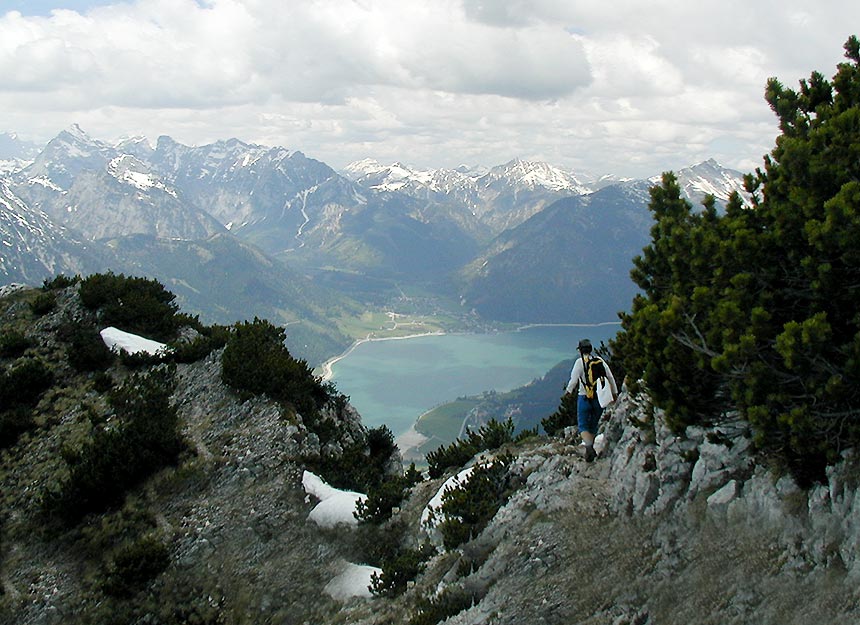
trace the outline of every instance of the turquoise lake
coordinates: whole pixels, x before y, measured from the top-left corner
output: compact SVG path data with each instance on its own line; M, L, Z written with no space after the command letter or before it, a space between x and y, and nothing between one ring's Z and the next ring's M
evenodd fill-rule
M581 338L589 338L595 345L614 336L620 327L618 323L582 326L531 326L513 332L433 335L403 339L362 342L332 365L332 379L340 392L348 396L367 427L387 425L396 437L410 428L421 414L438 405L466 395L476 395L488 390L509 391L544 375L561 361L575 357L576 345Z

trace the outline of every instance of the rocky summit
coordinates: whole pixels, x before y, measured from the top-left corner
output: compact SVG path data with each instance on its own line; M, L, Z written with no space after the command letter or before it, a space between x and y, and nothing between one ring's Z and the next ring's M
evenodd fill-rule
M32 409L32 422L13 437L5 435L0 457L2 551L0 623L321 623L367 625L444 622L449 625L565 623L629 625L854 623L860 607L860 495L855 451L828 470L826 481L804 490L753 454L748 432L739 422L673 433L646 396L624 392L605 414L597 461L586 463L572 430L555 437L530 435L488 450L432 479L416 478L386 515L321 524L313 514L321 496L307 489L309 470L321 473L356 447L370 463L373 438L350 405L332 398L312 418L267 395L240 392L224 383L224 346L189 362L146 364L127 357L111 361L101 373L79 373L68 359L69 324L85 325L103 315L80 305L77 285L58 290L49 308L32 289L7 289L2 298L4 384L31 359L43 362L53 375ZM173 459L134 482L111 504L63 522L46 502L72 475L85 475L74 461L86 446L123 428L123 413L105 378L116 388L166 368L171 370L169 405L175 412L183 447ZM439 523L453 508L427 506L464 486L476 486L461 505L487 500L485 519L452 541L452 530L471 522L471 507ZM384 465L388 477L402 474L396 452ZM30 341L16 348L11 337L25 327ZM369 498L358 492L351 501L381 501L372 486Z

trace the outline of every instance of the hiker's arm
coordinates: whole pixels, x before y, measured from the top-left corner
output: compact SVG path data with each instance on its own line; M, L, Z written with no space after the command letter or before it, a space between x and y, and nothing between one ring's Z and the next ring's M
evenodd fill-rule
M605 367L608 380L609 380L611 390L614 398L618 398L617 397L619 393L617 385L614 377L612 372L608 364Z
M571 371L570 379L566 388L566 393L572 393L574 394L578 392L578 385L583 373L583 365L581 359L577 359Z

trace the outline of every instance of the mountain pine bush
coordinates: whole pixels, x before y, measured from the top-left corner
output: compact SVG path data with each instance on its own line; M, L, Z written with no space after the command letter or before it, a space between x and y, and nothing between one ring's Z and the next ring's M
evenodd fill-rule
M634 379L640 379L677 431L691 424L705 424L737 412L751 425L758 448L780 461L803 482L822 478L825 465L836 460L843 449L860 442L860 123L860 41L852 36L845 45L847 62L840 63L831 82L815 71L795 92L770 78L764 96L779 119L781 134L762 168L746 177L750 206L735 194L721 214L709 198L700 212L682 199L675 176L665 173L662 184L652 189L650 207L655 221L651 242L635 260L632 276L642 291L622 320L623 329L612 345Z
M141 335L154 340L166 342L174 338L177 330L182 324L195 323L192 318L179 314L174 294L170 292L156 280L107 273L92 275L82 280L80 287L80 300L86 308L98 311L102 326L114 326L124 331Z
M456 440L448 446L441 446L436 450L427 454L426 459L428 463L428 473L431 479L441 477L447 469L464 466L470 459L480 452L498 448L513 441L514 423L509 419L503 423L493 419L475 431L469 431L466 437Z
M50 388L54 380L54 374L42 360L26 358L15 362L6 370L0 371L0 449L13 445L21 434L35 427L32 411L39 401L43 393Z
M481 533L498 511L508 500L514 489L509 468L513 461L513 455L504 454L488 462L477 465L465 483L445 491L442 497L441 512L444 518L439 527L445 548L451 551Z
M235 325L234 330L227 343L222 358L222 380L245 395L264 394L274 399L291 403L302 416L311 418L328 399L327 389L316 380L309 365L303 360L294 359L285 345L285 331L266 320L255 319L251 322L242 322Z
M68 465L68 476L57 489L47 492L43 503L46 512L72 526L87 513L101 512L120 503L130 489L161 468L175 463L183 446L176 409L169 401L173 385L173 368L164 366L149 372L132 375L120 386L109 390L108 401L113 412L104 424L95 427L90 437L78 448L64 450L63 456Z

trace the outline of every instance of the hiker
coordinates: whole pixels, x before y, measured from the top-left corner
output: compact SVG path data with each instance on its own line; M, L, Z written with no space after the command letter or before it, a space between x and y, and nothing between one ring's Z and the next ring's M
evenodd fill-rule
M594 442L603 408L599 400L596 387L600 377L606 378L603 383L608 383L613 400L617 397L618 392L615 380L609 366L597 356L592 354L593 349L591 342L587 339L583 339L579 343L577 348L580 354L580 358L576 360L571 372L570 379L566 388L566 393L572 393L576 390L578 395L577 412L579 432L585 445L585 461L591 462L597 457L594 448Z

